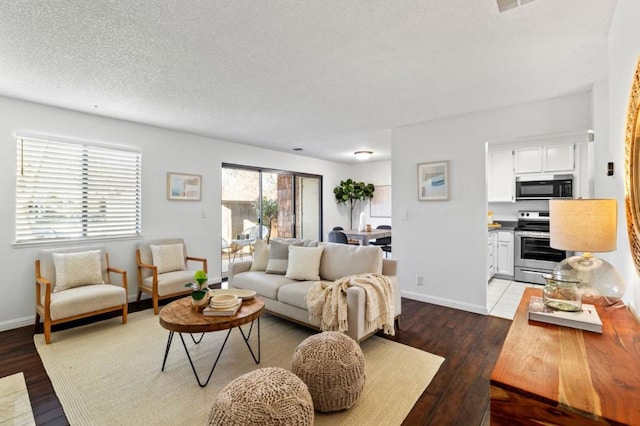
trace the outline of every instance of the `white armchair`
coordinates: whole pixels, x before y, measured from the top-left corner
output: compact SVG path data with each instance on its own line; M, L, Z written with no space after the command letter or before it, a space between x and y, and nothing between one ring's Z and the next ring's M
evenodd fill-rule
M194 281L194 272L199 269L207 271L207 259L188 256L186 246L182 238L173 238L143 242L139 244L136 253L138 272L138 292L137 301L141 299L142 292L151 295L155 315L159 314L159 300L184 295L190 294L192 290L184 286ZM188 261L200 262L203 267L195 269L187 269Z
M125 270L110 267L107 251L102 246L84 246L86 247L62 248L42 250L35 261L36 292L36 327L43 319L45 340L47 344L51 343L51 326L57 324L113 311L122 311L122 323L127 324L127 275ZM110 279L111 273L120 274L120 284L112 284Z

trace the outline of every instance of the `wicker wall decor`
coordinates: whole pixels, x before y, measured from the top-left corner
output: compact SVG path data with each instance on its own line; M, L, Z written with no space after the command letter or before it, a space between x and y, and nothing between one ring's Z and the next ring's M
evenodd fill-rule
M640 121L639 117L640 105L640 57L637 64L632 84L627 113L625 137L625 205L627 224L627 228L632 255L636 270L640 275Z

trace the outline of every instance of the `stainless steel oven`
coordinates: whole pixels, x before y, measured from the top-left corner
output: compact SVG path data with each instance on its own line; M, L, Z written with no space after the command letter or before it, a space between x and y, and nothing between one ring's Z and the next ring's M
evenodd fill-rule
M555 249L550 247L549 224L549 213L545 211L520 211L518 223L515 233L514 260L514 280L539 284L545 284L543 274L552 272L559 262L569 256L569 252Z

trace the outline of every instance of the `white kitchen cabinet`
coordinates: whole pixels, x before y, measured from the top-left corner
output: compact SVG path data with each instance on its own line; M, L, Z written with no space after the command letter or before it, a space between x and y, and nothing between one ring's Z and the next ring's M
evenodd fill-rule
M495 275L511 278L514 276L514 232L511 230L500 230L496 232L497 236L496 255L496 266Z
M521 148L514 150L514 168L515 174L540 173L568 172L574 170L575 166L575 153L574 144L562 144L558 145L550 145Z
M487 282L495 275L497 266L496 261L497 232L491 230L488 235L488 252L487 275Z
M514 150L514 170L516 174L529 173L542 173L542 147L537 146L535 147L521 148Z
M542 162L543 172L573 171L575 167L575 150L573 144L569 145L563 145L543 146L543 160Z
M488 191L488 202L515 202L515 182L513 170L513 149L494 151L488 153L487 175Z

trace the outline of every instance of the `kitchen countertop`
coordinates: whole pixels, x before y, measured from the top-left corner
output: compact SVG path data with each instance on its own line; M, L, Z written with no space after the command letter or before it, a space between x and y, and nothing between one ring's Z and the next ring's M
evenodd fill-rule
M494 221L494 225L499 225L501 226L492 226L488 225L488 231L499 230L505 230L512 231L516 228L517 224L517 221Z

